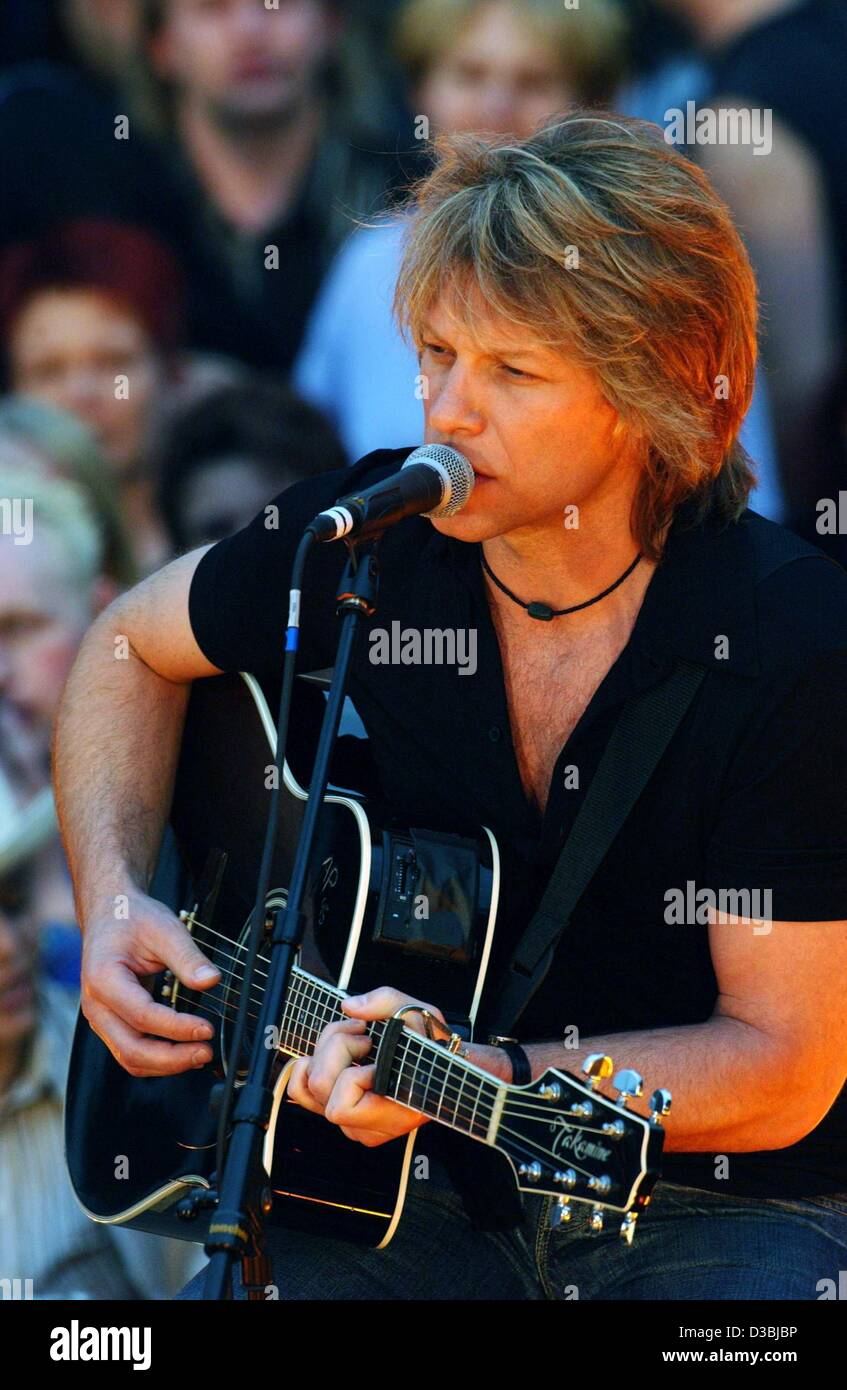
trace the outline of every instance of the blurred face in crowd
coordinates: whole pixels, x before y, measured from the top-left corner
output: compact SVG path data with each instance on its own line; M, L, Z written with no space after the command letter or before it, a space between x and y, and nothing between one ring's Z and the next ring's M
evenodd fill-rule
M278 8L267 8L263 0L167 0L163 25L153 42L153 58L161 76L175 84L175 88L222 125L235 126L285 122L296 115L313 89L315 74L334 44L339 22L324 0L279 0Z
M37 936L25 869L17 869L0 878L0 1053L19 1047L34 1030L37 1020L37 1009L34 985L37 960Z
M140 32L140 8L138 0L62 0L62 18L75 46L89 66L104 77L116 78L120 75L134 52Z
M227 457L208 461L193 471L185 481L180 500L181 522L187 545L191 548L228 536L247 525L267 503L281 491L295 481L294 475L281 475L278 468L271 473L260 461L245 457Z
M538 32L522 20L514 6L496 2L481 5L459 39L433 66L414 96L415 106L428 115L436 130L467 131L528 138L541 123L576 99L577 94L563 75L555 54L550 52Z
M9 332L8 353L13 390L53 404L77 416L92 429L105 456L119 475L132 469L142 455L150 409L164 370L145 328L129 308L97 290L73 289L42 290L31 298L17 316Z
M52 723L65 681L83 637L95 614L94 589L68 582L68 566L62 541L36 523L30 544L16 544L12 535L0 534L0 732L7 746L4 752L26 764L36 761L45 775L49 773L49 747ZM16 739L23 747L15 749Z

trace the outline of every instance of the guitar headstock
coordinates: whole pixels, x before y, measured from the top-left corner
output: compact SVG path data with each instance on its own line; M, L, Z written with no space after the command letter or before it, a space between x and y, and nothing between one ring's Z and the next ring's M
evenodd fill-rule
M496 1133L496 1146L510 1158L520 1190L558 1198L554 1224L570 1218L570 1200L592 1204L591 1230L602 1231L605 1212L623 1215L621 1234L631 1242L637 1216L649 1202L652 1189L659 1176L664 1133L660 1120L670 1111L671 1093L660 1088L651 1095L649 1119L628 1108L629 1102L642 1096L644 1083L636 1071L626 1068L613 1077L617 1098L613 1101L596 1088L614 1073L611 1058L593 1053L583 1065L586 1082L552 1067L533 1082L521 1087L508 1087Z

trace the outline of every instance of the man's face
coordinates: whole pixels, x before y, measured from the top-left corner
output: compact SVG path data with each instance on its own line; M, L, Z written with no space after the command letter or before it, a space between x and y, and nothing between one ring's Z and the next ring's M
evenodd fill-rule
M51 727L65 681L83 637L94 616L92 597L68 582L61 545L52 535L39 530L37 516L31 543L16 545L12 536L0 535L0 730L14 742L27 740L33 745L32 758L37 758L47 773Z
M0 878L0 1049L21 1044L34 1029L37 1019L35 989L35 974L37 959L37 938L26 869L20 869Z
M577 99L577 94L561 70L556 54L551 53L537 32L517 14L511 4L492 3L481 7L460 37L428 73L412 100L428 116L437 130L513 136L518 139L528 138L542 123Z
M169 0L162 27L153 44L154 60L161 74L216 119L229 124L283 121L296 114L313 85L317 69L334 45L338 24L326 0L280 0L278 8L267 8L263 0Z
M88 289L49 289L32 296L12 324L7 346L13 389L69 411L90 427L109 462L119 475L136 463L143 449L150 409L163 372L147 333L135 316L104 294Z
M592 527L615 529L628 515L638 479L637 465L625 450L617 413L605 400L592 373L550 349L533 344L527 331L489 315L476 341L462 324L460 307L454 315L450 298L441 297L428 314L419 371L428 379L428 399L424 399L425 441L449 444L465 455L477 473L475 488L465 508L453 518L433 520L436 529L464 541L479 541L514 532L538 532L564 526L565 507L578 506L582 517L590 510Z

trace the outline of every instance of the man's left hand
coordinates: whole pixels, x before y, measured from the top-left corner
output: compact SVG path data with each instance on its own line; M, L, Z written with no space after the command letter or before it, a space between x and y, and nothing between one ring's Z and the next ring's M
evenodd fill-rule
M341 1007L350 1018L330 1024L322 1031L312 1057L298 1059L292 1069L286 1091L293 1101L335 1123L347 1137L369 1147L374 1147L404 1135L426 1123L427 1117L372 1092L376 1065L364 1061L373 1046L365 1031L366 1021L390 1019L402 1006L413 1005L424 1008L444 1023L440 1010L388 987L383 987L344 1000ZM426 1033L421 1014L411 1012L404 1016L404 1025L412 1031Z

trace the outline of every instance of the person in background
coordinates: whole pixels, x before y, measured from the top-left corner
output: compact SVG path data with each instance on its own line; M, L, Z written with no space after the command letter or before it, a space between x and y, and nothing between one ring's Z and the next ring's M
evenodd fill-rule
M0 754L27 805L50 786L50 732L64 684L80 644L91 622L115 595L115 589L102 584L103 539L81 493L72 484L35 469L0 465L0 497L18 501L19 535L6 531L0 536ZM44 928L49 972L72 984L78 981L80 947L70 880L53 819L53 833L44 840L30 871L33 912Z
M158 506L175 552L220 539L240 529L271 499L300 478L343 467L348 461L334 431L320 412L297 396L287 385L253 376L240 383L218 387L169 417L158 436Z
M103 540L102 574L96 583L102 587L102 602L107 603L122 590L132 586L139 579L126 526L122 517L119 485L113 473L106 465L92 430L68 411L28 397L11 395L0 399L0 459L3 465L36 469L54 477L64 478L78 487L95 519Z
M104 220L66 222L31 242L8 247L0 258L0 308L7 378L11 389L70 411L90 427L120 489L122 514L132 537L136 563L144 574L167 559L164 539L153 504L146 450L154 405L174 371L181 338L181 275L177 263L164 244L138 229Z
M80 943L70 881L56 827L49 780L51 726L66 677L87 627L117 590L102 581L103 538L82 492L66 479L51 477L37 466L13 465L0 460L0 496L11 503L8 514L14 523L0 531L0 1280L19 1280L25 1297L27 1279L32 1279L32 1297L144 1299L170 1296L199 1263L196 1247L93 1224L79 1208L71 1190L64 1161L62 1105L79 988Z
M398 11L393 48L424 140L443 131L471 131L524 138L554 114L574 102L607 103L622 78L625 64L626 21L616 0L596 0L569 11L557 0L411 0ZM422 389L416 354L396 329L390 309L401 252L404 218L396 217L356 231L342 248L316 302L292 377L298 389L333 420L352 460L378 447L400 447L423 439Z
M148 98L139 102L184 193L186 266L189 277L191 336L195 347L227 353L258 367L289 371L301 339L306 316L333 254L357 216L375 214L404 173L393 148L398 136L379 125L381 77L373 67L359 74L360 92L357 96L345 68L345 54L355 28L338 0L284 0L272 8L257 0L143 0L144 45L140 58L148 79Z
M64 1160L63 1100L76 1011L75 994L45 977L39 966L39 924L33 898L33 860L24 858L7 836L5 866L0 873L0 1216L0 1279L13 1296L40 1299L150 1299L171 1297L201 1263L198 1246L99 1225L88 1219L73 1197Z
M767 113L771 131L765 155L748 142L699 144L684 151L700 161L729 205L748 247L760 287L765 327L762 344L788 523L816 543L816 500L838 487L838 480L826 475L826 458L816 458L809 445L847 343L847 101L843 86L847 63L847 11L841 0L659 0L661 7L686 24L707 72L707 84L688 94L702 108Z

